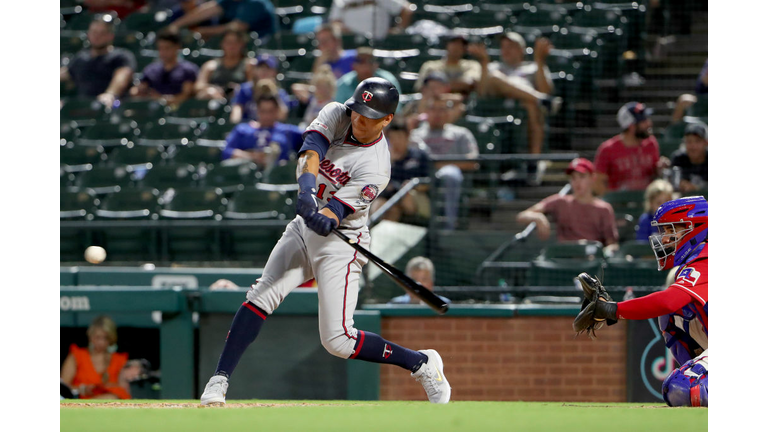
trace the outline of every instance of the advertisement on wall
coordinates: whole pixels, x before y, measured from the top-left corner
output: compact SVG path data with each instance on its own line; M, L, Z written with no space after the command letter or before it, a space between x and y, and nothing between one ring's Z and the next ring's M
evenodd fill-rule
M627 402L663 402L661 391L662 384L665 378L678 366L671 353L666 347L657 319L647 319L649 320L628 321Z

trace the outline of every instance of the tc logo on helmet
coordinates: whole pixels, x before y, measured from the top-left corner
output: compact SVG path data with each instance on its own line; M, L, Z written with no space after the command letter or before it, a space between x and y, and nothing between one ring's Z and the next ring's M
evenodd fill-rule
M364 91L362 94L362 98L364 102L368 102L372 100L373 98L373 94L369 91Z

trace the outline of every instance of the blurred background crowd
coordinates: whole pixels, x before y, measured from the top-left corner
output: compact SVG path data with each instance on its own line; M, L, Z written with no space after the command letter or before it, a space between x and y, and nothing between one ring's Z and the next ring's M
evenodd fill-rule
M107 265L138 265L261 268L288 221L294 217L296 151L301 147L303 129L329 101L345 102L360 81L374 75L389 80L400 90L401 102L392 125L386 130L392 161L392 180L373 205L370 222L374 252L402 268L423 273L425 284L455 302L573 302L573 277L580 271L602 272L606 284L631 288L663 286L648 240L651 215L660 204L676 196L707 195L707 3L690 0L596 1L540 0L411 2L402 0L61 0L60 31L61 75L60 99L61 265L84 265L84 248L97 244L107 250ZM361 302L413 302L375 269L368 269ZM121 377L114 376L115 387L99 394L120 396ZM73 350L68 369L80 357Z

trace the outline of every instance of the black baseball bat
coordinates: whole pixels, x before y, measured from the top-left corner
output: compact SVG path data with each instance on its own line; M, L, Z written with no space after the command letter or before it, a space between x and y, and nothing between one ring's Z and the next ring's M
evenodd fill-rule
M393 266L389 264L362 246L335 228L331 231L348 244L375 264L386 274L405 290L414 295L425 303L439 314L444 314L449 310L449 305L433 292L411 278Z

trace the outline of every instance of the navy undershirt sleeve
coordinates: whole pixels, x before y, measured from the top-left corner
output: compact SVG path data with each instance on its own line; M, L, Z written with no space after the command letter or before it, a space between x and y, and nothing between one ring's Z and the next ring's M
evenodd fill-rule
M326 208L330 209L337 217L340 222L349 215L353 213L353 209L345 205L340 201L336 199L331 199L329 203L326 206Z
M324 136L318 132L311 131L306 134L304 139L304 143L299 151L299 154L307 150L312 150L318 153L321 162L330 146L330 144Z

